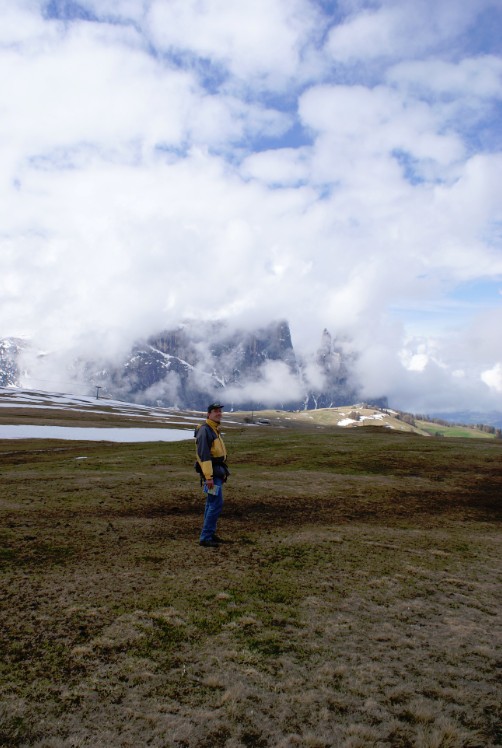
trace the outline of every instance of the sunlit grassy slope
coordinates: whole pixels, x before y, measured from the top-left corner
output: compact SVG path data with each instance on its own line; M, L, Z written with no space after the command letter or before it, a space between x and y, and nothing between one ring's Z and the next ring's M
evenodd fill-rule
M437 436L451 437L493 439L495 435L484 432L479 429L474 427L454 425L447 426L425 421L417 420L417 425L420 429L432 435Z

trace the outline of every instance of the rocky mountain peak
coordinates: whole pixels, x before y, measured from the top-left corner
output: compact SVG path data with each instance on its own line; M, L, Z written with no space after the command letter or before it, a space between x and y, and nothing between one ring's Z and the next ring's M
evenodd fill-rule
M86 385L91 392L98 385L103 396L147 404L203 410L215 396L236 408L285 407L296 409L337 405L358 399L350 369L351 362L345 358L336 340L326 328L322 333L317 353L309 358L295 352L289 325L286 320L277 320L253 329L233 329L222 323L188 322L162 331L134 344L129 354L119 361L104 360L69 362L65 380L79 377L79 392ZM4 341L0 349L0 381L6 386L18 385L20 379L16 344Z

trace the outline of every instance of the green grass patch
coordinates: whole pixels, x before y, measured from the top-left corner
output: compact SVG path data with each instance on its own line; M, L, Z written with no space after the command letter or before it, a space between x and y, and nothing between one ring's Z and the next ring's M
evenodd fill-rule
M426 432L434 436L450 437L472 439L470 438L481 439L494 439L494 434L484 432L477 428L465 426L459 426L455 425L447 426L424 421L417 421L417 426Z

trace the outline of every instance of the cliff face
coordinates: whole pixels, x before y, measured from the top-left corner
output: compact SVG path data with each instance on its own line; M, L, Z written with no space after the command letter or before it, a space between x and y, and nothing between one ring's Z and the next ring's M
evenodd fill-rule
M324 407L352 402L358 393L350 381L350 371L342 353L326 330L323 334L319 350L313 358L306 360L295 353L288 323L280 320L255 330L230 331L218 325L186 325L175 330L166 330L137 345L124 363L109 372L102 385L124 398L133 398L147 403L204 409L210 400L218 397L233 408L287 407L291 408ZM276 400L272 401L267 390L270 384L270 370L283 379ZM312 387L308 373L314 366L317 371L316 382L322 381L322 386Z
M253 331L231 331L215 324L199 324L185 325L174 330L165 330L135 345L130 355L119 366L107 367L98 374L95 369L92 377L95 381L98 377L104 389L122 398L160 405L204 409L210 400L218 397L223 399L230 388L235 392L242 391L242 398L231 403L244 408L246 404L246 388L251 382L259 382L263 367L270 362L282 362L292 377L300 377L300 370L292 344L289 326L286 322L278 322ZM258 407L254 399L252 407Z
M326 328L322 333L320 346L315 357L315 364L322 375L323 387L309 387L305 405L306 409L313 409L327 407L333 407L349 403L356 402L359 398L357 387L354 382L354 378L350 371L355 359L344 354L341 345L334 339Z
M306 358L296 353L287 321L281 320L253 330L231 330L218 323L192 323L163 331L135 344L130 353L120 361L79 361L72 366L81 391L83 379L91 389L98 385L102 388L102 396L147 404L204 410L211 399L221 398L228 407L251 409L270 407L298 409L341 405L357 400L357 389L352 382L351 361L326 329L321 337L316 355ZM19 370L16 366L15 348L11 345L0 347L1 381L6 387L19 384Z

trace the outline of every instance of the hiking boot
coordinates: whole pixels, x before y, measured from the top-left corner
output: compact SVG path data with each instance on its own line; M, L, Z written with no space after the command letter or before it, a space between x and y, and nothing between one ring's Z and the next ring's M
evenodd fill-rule
M216 540L212 539L208 539L206 540L200 540L199 543L200 546L207 547L218 548L219 544Z

